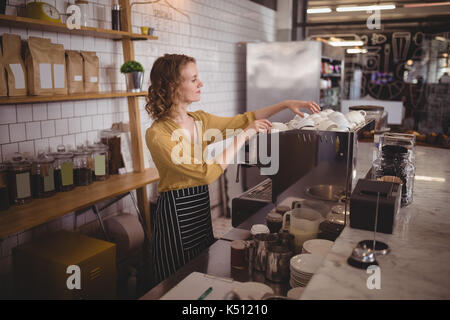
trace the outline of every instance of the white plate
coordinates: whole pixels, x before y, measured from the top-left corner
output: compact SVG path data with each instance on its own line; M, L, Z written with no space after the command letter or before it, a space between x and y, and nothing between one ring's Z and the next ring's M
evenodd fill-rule
M240 298L242 300L260 300L267 293L274 294L274 293L273 289L266 285L258 282L245 282L237 285L233 290Z
M293 299L300 299L300 298L303 293L303 291L306 289L303 287L296 287L292 289L290 289L287 293L287 297Z
M309 254L300 254L291 258L290 263L290 265L295 272L302 273L307 273L314 274L315 272L321 265L324 257L319 255Z
M307 253L319 255L324 256L326 256L332 247L334 243L332 241L321 239L314 239L304 242L303 246L303 250Z

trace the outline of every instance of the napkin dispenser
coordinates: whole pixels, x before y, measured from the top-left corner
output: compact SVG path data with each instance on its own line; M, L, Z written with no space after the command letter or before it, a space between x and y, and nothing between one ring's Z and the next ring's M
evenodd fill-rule
M401 185L397 183L393 182L378 181L365 179L359 179L357 184L350 198L350 227L355 228L373 231L375 227L375 221L378 195L379 193L377 232L392 234L396 215L400 209L401 191Z

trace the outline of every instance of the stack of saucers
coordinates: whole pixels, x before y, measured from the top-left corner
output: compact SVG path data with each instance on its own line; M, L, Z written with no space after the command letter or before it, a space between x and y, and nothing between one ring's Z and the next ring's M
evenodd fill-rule
M320 266L322 262L324 257L320 255L310 254L300 254L291 258L290 263L290 269L291 273L290 284L292 288L297 287L305 287L308 283L313 275Z
M306 253L320 255L325 257L328 253L333 245L333 242L328 240L322 239L312 239L303 243L303 246L302 253Z

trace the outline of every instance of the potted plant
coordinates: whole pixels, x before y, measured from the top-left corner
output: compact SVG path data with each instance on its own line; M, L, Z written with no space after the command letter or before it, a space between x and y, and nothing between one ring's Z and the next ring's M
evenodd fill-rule
M144 68L139 62L130 60L126 62L122 65L120 69L121 73L125 74L126 80L127 90L133 92L140 92L142 87L144 76Z

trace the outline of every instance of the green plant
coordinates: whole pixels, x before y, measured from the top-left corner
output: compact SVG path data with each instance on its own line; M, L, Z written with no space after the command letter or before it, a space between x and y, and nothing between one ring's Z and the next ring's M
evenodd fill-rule
M120 72L123 73L140 72L144 72L144 68L143 67L139 62L130 60L132 61L130 61L125 62L122 66L121 65Z

